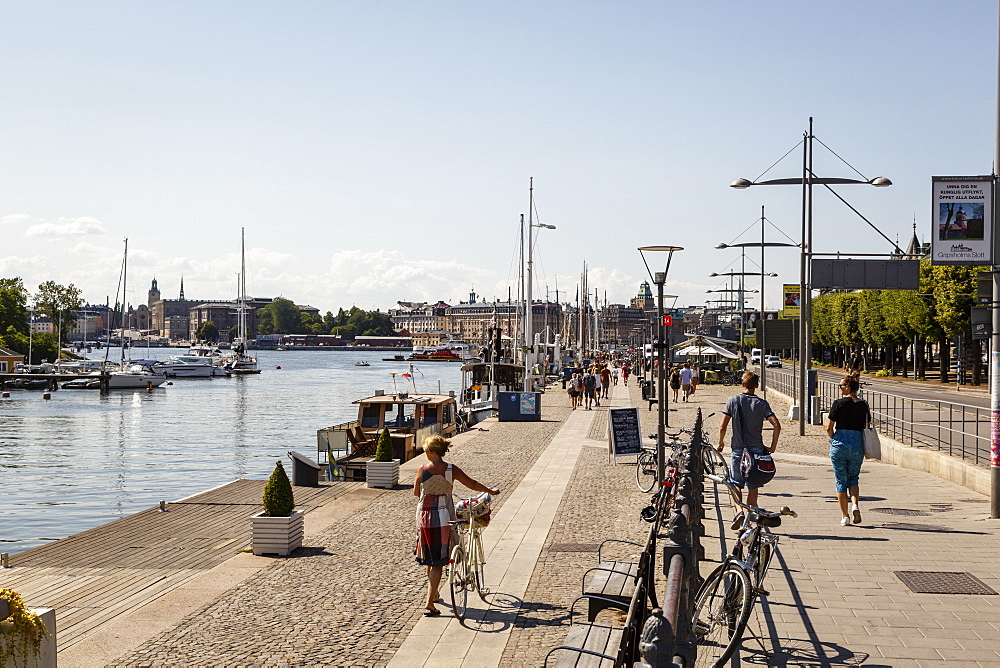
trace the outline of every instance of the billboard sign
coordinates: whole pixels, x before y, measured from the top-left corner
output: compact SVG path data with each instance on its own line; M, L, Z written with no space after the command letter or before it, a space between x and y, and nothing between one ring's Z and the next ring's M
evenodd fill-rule
M798 318L800 315L801 297L800 284L784 284L782 292L783 298L783 307L781 314L781 318Z
M992 263L994 235L993 228L992 196L993 178L989 176L951 176L947 177L932 177L932 219L933 223L931 253L931 263L937 265L979 265Z

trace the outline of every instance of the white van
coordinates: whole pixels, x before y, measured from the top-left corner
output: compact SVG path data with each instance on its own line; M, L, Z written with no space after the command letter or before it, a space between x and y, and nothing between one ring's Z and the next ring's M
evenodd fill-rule
M751 351L751 358L750 360L751 364L759 365L761 362L762 350L759 348L753 348Z

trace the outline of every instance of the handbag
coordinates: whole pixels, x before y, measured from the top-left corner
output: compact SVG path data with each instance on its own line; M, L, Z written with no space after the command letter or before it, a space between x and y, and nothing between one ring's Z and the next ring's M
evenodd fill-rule
M874 427L863 429L863 447L865 459L881 460L881 443L877 432Z

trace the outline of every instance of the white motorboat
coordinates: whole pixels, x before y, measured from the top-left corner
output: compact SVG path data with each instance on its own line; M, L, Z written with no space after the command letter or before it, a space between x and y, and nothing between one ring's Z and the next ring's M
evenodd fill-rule
M181 356L173 356L166 361L157 363L153 368L167 377L185 378L198 377L224 377L231 374L225 367L216 365L211 357L205 357L194 355L183 355Z
M167 380L166 375L152 371L153 364L125 364L123 369L119 371L112 371L109 376L108 383L108 389L135 389L160 386Z

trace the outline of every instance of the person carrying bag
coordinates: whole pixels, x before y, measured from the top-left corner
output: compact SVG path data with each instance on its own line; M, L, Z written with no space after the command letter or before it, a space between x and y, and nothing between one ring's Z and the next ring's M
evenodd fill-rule
M862 521L859 506L859 478L862 464L865 454L864 431L872 427L872 418L870 408L867 402L857 397L860 383L856 375L849 375L844 377L839 386L842 397L833 403L828 414L826 430L830 439L830 457L835 475L835 484L842 517L840 524L847 527L851 522L858 524ZM849 494L851 506L849 510Z
M744 392L730 398L724 410L720 428L718 452L723 452L727 430L731 420L735 420L731 445L732 454L729 478L736 484L735 494L742 503L742 490L745 485L748 489L747 505L757 506L758 489L773 478L775 471L772 455L776 449L781 427L780 422L766 400L754 394L760 382L758 375L750 370L743 374L742 385ZM773 430L770 448L765 448L763 441L763 426L765 422L771 423ZM747 462L747 467L742 466L745 458Z

